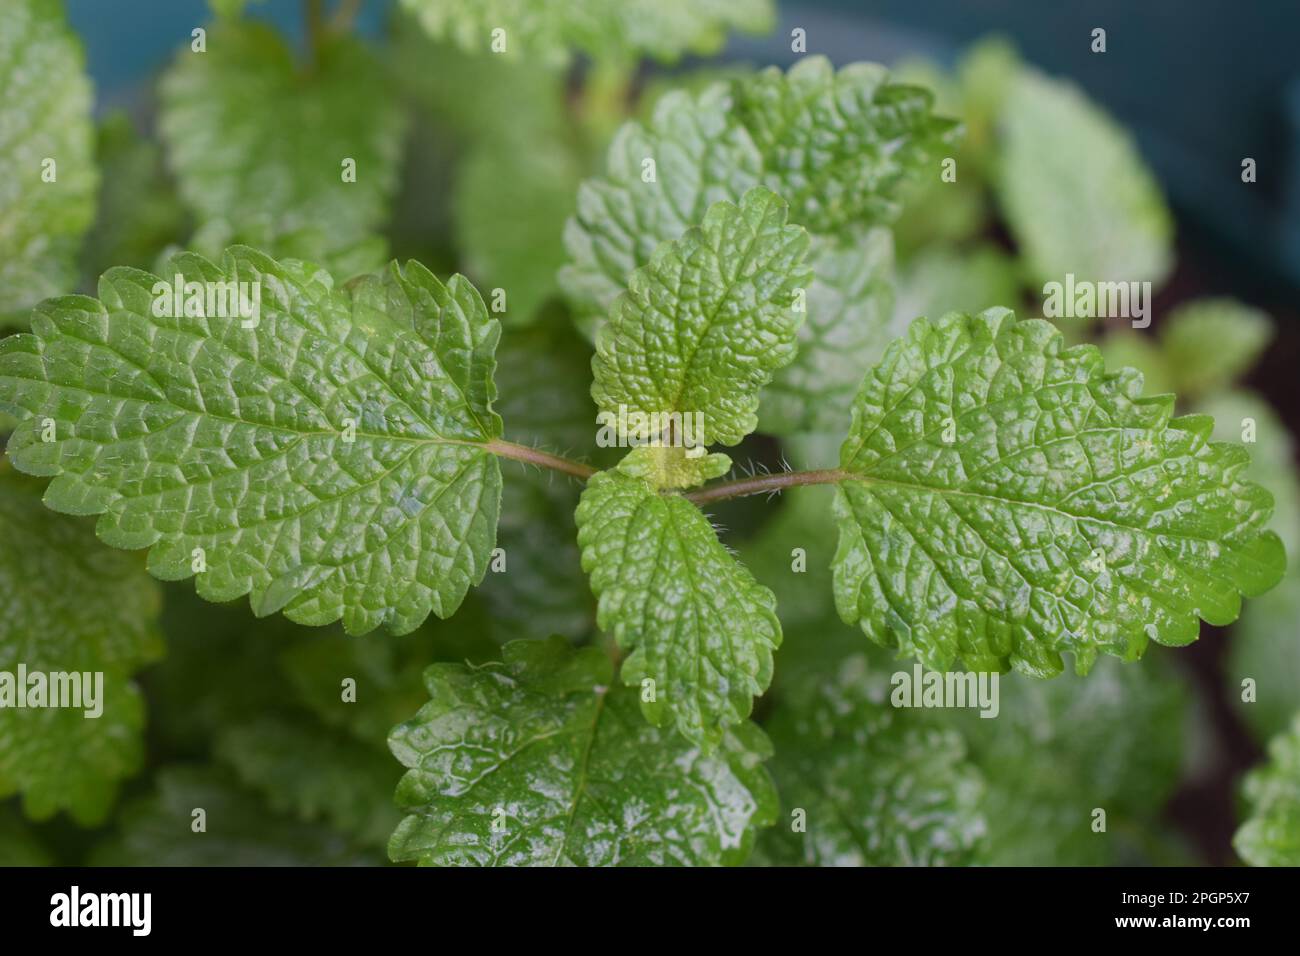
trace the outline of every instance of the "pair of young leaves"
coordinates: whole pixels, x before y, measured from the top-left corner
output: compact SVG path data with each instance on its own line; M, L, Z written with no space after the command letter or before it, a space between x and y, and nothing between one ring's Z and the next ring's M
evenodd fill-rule
M248 593L260 614L282 609L295 621L410 630L431 611L446 616L487 569L500 495L492 353L500 331L471 286L458 276L445 286L416 263L336 289L325 272L232 248L220 267L192 255L177 258L174 270L195 281L261 281L262 321L251 331L234 319L152 316L152 275L124 269L105 274L98 300L74 297L44 303L33 316L33 332L0 345L0 397L30 416L9 448L20 469L53 477L45 500L58 511L100 515L99 535L118 547L151 547L150 568L162 578L187 577L201 548L200 594L220 601ZM1139 399L1136 375L1105 376L1094 349L1066 350L1051 327L997 312L916 323L862 384L841 459L836 595L840 611L878 641L915 653L928 663L1057 673L1068 650L1084 669L1100 650L1135 658L1148 637L1174 644L1194 638L1197 615L1221 624L1235 617L1240 593L1258 593L1281 572L1281 547L1261 530L1268 496L1239 479L1245 453L1208 442L1209 419L1170 420L1171 401ZM715 827L720 808L744 806L749 827L770 818L771 786L753 768L765 745L744 718L768 682L780 632L770 595L727 553L696 506L663 488L693 486L729 467L723 455L688 460L663 449L642 449L591 482L578 512L585 563L601 601L600 622L628 651L623 680L654 679L657 693L642 708L656 726L671 722L683 733L626 726L632 692L613 689L589 652L512 648L500 669L431 669L433 704L394 734L394 747L412 767L400 794L412 813L394 841L394 855L432 861L483 859L725 860L748 844L747 828ZM633 275L598 340L594 393L603 409L703 412L709 440L733 445L758 425L759 390L794 353L801 318L794 306L809 239L786 221L785 203L762 187L710 208L702 224L663 246ZM710 799L676 802L691 850L664 837L670 828L649 810L669 793L631 786L625 749L654 744ZM537 693L554 705L531 736L506 719L469 742L441 708L462 679L477 687L482 708L537 710ZM549 810L479 785L485 770L556 746ZM835 194L832 180L798 195L805 218L830 228L813 199ZM769 149L788 153L808 128L796 122L771 135ZM644 829L613 826L639 806ZM833 84L829 101L850 103Z

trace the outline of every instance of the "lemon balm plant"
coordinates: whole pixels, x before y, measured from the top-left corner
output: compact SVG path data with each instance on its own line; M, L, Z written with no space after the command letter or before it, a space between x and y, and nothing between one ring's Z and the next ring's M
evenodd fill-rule
M1013 858L990 805L1006 753L976 727L889 706L887 650L928 670L1020 675L1002 708L1032 740L1100 688L1126 712L1094 715L1096 748L1078 745L1076 772L1118 747L1160 779L1088 794L1079 813L1062 793L1031 793L1062 845L1095 828L1094 805L1125 814L1167 788L1178 764L1132 727L1176 725L1180 696L1147 647L1191 643L1202 620L1224 626L1284 576L1285 547L1267 525L1274 506L1241 445L1217 440L1208 415L1175 415L1173 395L1145 393L1141 374L1017 311L1019 292L928 318L896 315L892 227L924 190L949 187L963 127L936 113L933 93L875 66L801 55L793 67L689 78L640 107L631 80L636 59L715 50L728 30L769 27L768 4L475 4L408 0L396 25L399 64L438 43L449 86L471 75L489 109L468 111L449 90L394 77L348 29L356 4L306 4L307 55L225 2L212 29L198 28L160 81L159 150L118 125L100 131L101 216L80 251L88 269L109 263L85 295L68 295L94 198L88 92L56 4L18 0L0 57L15 77L61 66L4 150L24 171L4 198L5 302L25 328L0 341L0 401L13 416L0 502L9 603L0 639L4 667L108 674L99 723L42 705L0 710L0 791L19 792L34 819L64 809L89 826L113 814L117 783L142 765L143 700L131 677L173 643L148 687L166 717L153 794L125 807L94 861L220 862L223 845L268 861L352 862L385 843L390 860L437 864L974 863ZM401 231L384 232L406 142L429 114L455 136L458 257L480 282L385 257ZM788 491L737 555L711 517L723 501ZM1264 807L1241 845L1277 847L1286 760L1251 785ZM761 431L811 466L734 476L732 456ZM223 839L184 849L191 816L220 805ZM1127 141L1116 140L1116 177L1150 186ZM157 207L139 211L113 189L157 183ZM1168 242L1148 215L1134 225L1135 244ZM564 75L574 50L589 60L576 95ZM1025 247L1070 251L1033 225ZM162 619L154 577L171 584ZM197 610L185 589L222 608ZM213 629L202 647L181 632Z

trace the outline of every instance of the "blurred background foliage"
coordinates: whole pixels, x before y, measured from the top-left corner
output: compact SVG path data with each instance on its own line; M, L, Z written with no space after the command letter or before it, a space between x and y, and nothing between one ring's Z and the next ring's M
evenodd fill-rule
M654 66L623 56L489 58L431 38L395 3L362 3L355 38L311 46L298 2L252 2L239 24L240 2L214 2L228 31L243 31L247 48L197 67L173 56L210 16L201 0L160 3L67 1L96 88L98 212L77 259L84 291L108 265L150 266L177 247L211 250L235 239L326 261L340 280L394 255L511 291L497 374L508 437L601 464L588 388L590 348L560 296L555 274L567 259L561 236L582 179L599 172L613 132L675 89L702 90L748 64L790 63L790 30L806 28L809 52L888 62L903 79L933 89L940 112L964 121L955 184L929 178L910 185L893 231L891 323L1002 304L1037 315L1042 284L1067 272L1149 279L1156 291L1152 326L1062 319L1063 332L1144 373L1148 392L1177 391L1182 412L1214 414L1218 437L1239 442L1251 427L1252 474L1278 501L1274 525L1294 556L1300 543L1300 489L1295 475L1297 216L1295 177L1282 177L1293 53L1267 14L1207 2L1197 28L1175 32L1146 5L1105 3L1069 13L1030 3L782 3L768 33L733 40L723 55ZM1153 648L1141 665L1102 660L1089 677L1037 681L1006 674L999 719L891 710L880 685L896 665L835 615L828 567L836 542L825 489L802 488L774 501L748 498L717 505L714 520L759 579L776 592L785 634L774 685L757 712L778 748L771 769L787 809L823 802L841 822L796 842L781 824L762 839L754 863L1231 864L1241 777L1300 708L1300 567L1226 633L1203 625L1200 643L1177 651ZM166 657L136 672L146 706L144 745L102 813L80 820L13 798L0 805L0 864L85 863L258 864L380 864L397 815L391 796L401 769L386 751L386 734L425 700L420 673L432 661L489 661L506 640L559 633L578 643L594 638L594 606L574 541L575 484L508 462L499 544L509 557L506 573L489 575L456 616L397 639L383 632L357 638L199 601L190 582L158 585ZM293 175L271 185L249 164L311 148L326 123L336 131L354 122L384 178L328 231L296 197ZM836 455L835 435L750 439L732 457L757 469L827 465ZM205 91L234 75L253 97L277 97L278 128L248 129L205 115ZM197 805L223 822L206 840L177 840ZM223 187L216 198L186 186L193 164L215 166ZM1241 183L1240 158L1259 158L1260 183ZM1088 51L1091 27L1108 27L1108 52ZM1092 833L1090 810L1107 808L1108 833ZM1244 678L1257 682L1258 702L1241 702ZM792 573L793 548L807 552L806 572Z

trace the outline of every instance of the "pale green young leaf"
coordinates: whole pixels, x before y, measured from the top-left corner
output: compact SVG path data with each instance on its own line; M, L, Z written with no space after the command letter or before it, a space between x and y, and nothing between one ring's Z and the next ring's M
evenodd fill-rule
M1088 282L1149 281L1158 287L1172 266L1172 218L1154 178L1128 134L1074 85L1025 68L1016 76L1004 101L1001 119L1002 140L996 187L1006 222L1017 242L1029 283L1065 282L1068 273Z
M628 290L615 304L612 316L597 338L592 395L602 412L652 415L700 415L703 433L694 435L695 444L736 444L757 426L758 393L778 368L789 363L796 351L796 331L803 317L796 309L796 290L807 287L811 275L801 268L810 242L805 230L786 224L786 203L766 189L757 188L745 194L738 206L725 202L712 206L700 225L659 249L648 264L631 275ZM657 437L657 429L631 430L634 437Z
M814 238L808 263L815 277L806 290L806 317L797 332L797 352L793 361L779 370L761 398L759 430L781 436L842 431L848 422L848 412L864 369L878 361L888 343L905 327L893 322L893 253L889 231L875 227L857 238L843 241Z
M772 0L587 0L583 3L551 0L401 0L431 36L452 41L469 52L525 57L559 65L567 63L577 50L595 59L634 60L644 53L660 61L674 62L686 54L708 55L720 49L731 29L755 34L770 30L775 19Z
M1140 375L1128 369L1108 375L1094 346L1066 348L1059 332L1042 320L1017 321L1008 310L993 309L973 317L955 312L935 322L919 319L867 377L855 402L853 425L841 452L841 469L852 477L840 482L835 505L842 533L835 561L836 600L841 615L876 641L944 671L959 660L972 670L1017 670L1042 677L1060 673L1067 651L1084 673L1101 652L1136 660L1150 641L1181 646L1197 638L1200 618L1220 626L1236 620L1243 596L1259 595L1278 582L1286 565L1282 542L1263 526L1272 512L1272 496L1243 475L1250 459L1242 447L1209 440L1213 422L1207 416L1172 417L1173 396L1140 397Z
M322 825L305 823L274 812L255 794L238 785L227 773L204 766L172 765L157 772L154 792L128 803L118 818L118 831L93 850L88 863L93 866L278 866L361 866L382 864L382 856L358 848L352 840ZM196 832L194 810L203 810L204 829Z
M1191 301L1172 311L1160 326L1160 338L1169 367L1175 376L1177 391L1190 397L1209 394L1230 385L1253 366L1273 337L1273 326L1268 314L1232 299L1212 298Z
M773 674L772 653L782 639L773 596L722 545L707 518L690 502L678 495L662 494L644 480L619 470L599 474L589 481L576 515L583 563L598 601L598 623L628 654L621 671L623 682L639 687L645 679L653 681L653 700L643 697L642 710L655 726L674 725L691 740L707 744L717 741L727 727L749 716L753 698L766 690Z
M373 234L382 224L396 183L404 133L404 114L381 65L361 44L349 38L333 38L323 44L316 64L299 64L287 43L268 25L250 22L226 22L209 29L206 53L184 48L161 80L159 128L182 195L200 222L198 251L215 257L226 244L252 243L281 258L303 258L323 264L341 279L381 267L385 252L382 241ZM355 181L344 181L346 160L355 161Z
M156 316L155 276L132 269L112 269L100 280L99 299L72 297L49 300L34 313L33 332L0 342L0 400L36 416L20 424L9 441L8 455L24 472L55 477L45 497L52 509L75 514L99 514L98 535L116 548L151 548L150 571L173 581L197 573L197 590L208 600L223 601L249 594L259 616L282 610L295 622L317 625L339 620L357 634L386 623L397 634L413 629L431 612L445 618L484 574L495 531L500 491L500 467L483 444L501 434L501 421L491 410L495 345L500 332L473 287L459 276L444 285L416 262L337 290L327 272L299 262L279 263L251 249L235 247L219 266L187 253L171 263L187 283L260 283L260 314L256 317Z
M1297 715L1288 730L1281 733L1269 743L1267 763L1251 772L1246 778L1243 789L1249 812L1245 820L1234 836L1233 845L1242 859L1252 866L1300 866L1300 715Z
M983 814L984 780L969 761L962 735L921 713L891 707L888 674L868 669L866 658L854 656L829 673L809 674L784 685L779 704L766 725L775 753L769 765L781 797L783 815L764 843L776 863L822 866L914 866L967 865L979 861L988 827ZM803 811L803 830L794 829L797 811Z
M659 98L649 124L627 123L612 140L604 175L586 181L578 193L577 212L566 228L565 243L571 261L561 272L560 283L585 328L597 327L636 269L645 265L662 242L674 239L701 220L707 207L720 200L736 201L754 185L764 184L782 196L791 190L793 223L851 239L863 225L892 216L903 177L934 157L935 147L954 133L953 124L930 114L928 92L889 81L879 67L861 63L834 74L825 58L809 57L787 74L772 71L713 86L694 97L681 90ZM826 126L809 125L799 109L814 110Z
M94 132L91 120L92 89L84 70L82 47L66 25L63 0L12 0L5 5L0 40L0 166L5 171L0 180L0 324L11 318L22 318L22 312L40 300L75 286L78 245L94 216L98 177L94 161Z
M382 849L400 819L391 798L397 772L384 752L307 721L263 714L222 728L215 741L215 755L233 770L243 785L263 795L273 810L309 822L320 821L354 837L362 845Z
M90 523L51 512L41 506L42 483L0 465L0 589L7 603L0 623L0 763L0 797L21 792L27 815L41 820L62 809L87 826L102 821L112 805L120 781L139 769L143 755L143 702L129 678L139 667L163 653L157 621L160 608L159 589L137 558L113 551L96 540ZM104 674L95 717L85 716L92 704L83 696L84 707L18 707L16 697L20 664L30 674L45 674L46 695L51 692L49 672ZM81 693L95 695L94 677Z
M615 687L611 660L597 647L573 651L559 637L507 644L502 663L476 667L450 664L434 665L425 673L430 701L410 720L393 729L389 747L408 771L397 788L397 803L408 814L393 835L388 852L394 861L416 860L423 865L710 865L743 863L759 829L773 822L777 798L762 763L771 749L759 728L747 721L727 731L717 748L708 753L671 731L647 725L637 711L637 692Z

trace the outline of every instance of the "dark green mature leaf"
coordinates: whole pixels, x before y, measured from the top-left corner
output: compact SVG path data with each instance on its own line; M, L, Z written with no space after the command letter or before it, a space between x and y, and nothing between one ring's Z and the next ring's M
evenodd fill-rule
M1150 861L1148 839L1164 804L1177 785L1186 758L1191 698L1186 686L1156 655L1136 667L1103 657L1087 679L1068 674L1047 682L1012 674L1000 679L998 718L988 720L970 712L959 726L988 784L982 808L989 827L987 863L1005 866L1116 865ZM1094 831L1094 809L1106 812L1106 831Z
M0 666L9 690L0 689L0 797L22 792L26 814L40 820L64 808L81 824L92 825L104 820L114 800L120 780L138 770L142 759L143 703L129 676L143 664L163 653L157 625L160 591L136 558L113 551L97 541L89 523L52 513L41 506L41 483L0 465L0 592L6 596L4 613L0 615ZM16 695L20 665L29 675L43 673L50 694L53 672L78 673L84 707L19 707ZM103 675L97 701L88 701L84 695L95 696L95 672ZM99 716L86 717L87 710L101 709Z
M94 162L94 134L90 117L92 90L84 71L81 47L66 25L62 0L10 0L4 8L4 27L0 35L0 166L5 171L0 180L0 320L75 285L77 245L93 219L98 178Z
M479 668L436 664L425 673L431 699L413 719L394 729L389 746L409 770L396 791L398 803L408 814L391 838L390 855L395 861L416 860L425 865L701 865L742 863L750 851L758 828L772 823L777 798L761 762L771 753L765 737L753 724L743 723L726 732L718 749L707 753L671 732L648 726L637 712L636 693L615 688L612 663L599 648L572 651L561 638L511 643L504 648L504 662Z
M7 452L21 470L54 477L45 502L70 514L100 514L99 537L118 548L152 548L149 569L163 580L194 575L198 548L207 567L196 576L199 594L223 602L249 593L259 616L283 609L292 620L317 626L340 619L356 634L386 623L398 634L413 629L430 613L449 616L486 570L499 508L500 470L483 444L501 434L501 421L491 410L495 345L500 332L472 285L457 276L445 286L415 262L336 290L328 274L299 262L278 263L248 248L235 247L218 266L194 255L177 256L171 266L187 282L261 284L259 317L154 316L156 276L130 269L111 269L101 280L98 299L71 297L49 300L33 314L33 333L0 342L0 400L38 417L19 425ZM54 441L42 441L40 418L53 419Z
M597 338L592 395L600 409L615 416L643 414L654 420L665 414L699 415L703 433L691 436L695 445L736 444L757 426L758 392L776 370L794 358L796 330L802 318L796 310L796 289L806 287L811 277L801 266L809 245L806 231L786 224L787 205L771 191L757 188L745 194L738 206L723 202L711 207L700 225L659 249L648 265L632 274L627 293L616 302L611 319ZM635 438L659 437L659 429L652 426L645 430L628 429Z
M1070 273L1085 281L1150 281L1159 286L1172 265L1172 219L1155 180L1128 135L1072 84L1023 68L1011 83L1000 113L1003 139L996 186L1006 222L1017 242L1030 283L1063 282Z
M266 24L225 22L210 28L206 52L182 51L161 82L160 132L183 197L201 221L197 250L214 257L225 244L246 243L263 247L276 256L308 259L323 264L341 279L381 267L385 243L373 235L384 219L397 178L405 125L399 100L392 96L384 70L362 45L349 38L330 38L312 66L299 66L286 42ZM355 181L345 181L345 160L355 161Z
M766 843L775 862L827 866L966 865L979 860L987 827L982 811L984 780L967 758L962 735L921 714L892 708L887 672L869 672L865 658L856 655L843 662L835 671L801 678L783 685L780 703L766 725L776 752L770 766L781 796L784 815Z
M52 865L54 861L52 855L14 807L0 806L0 867L36 867Z
M1140 397L1140 376L1128 369L1107 375L1095 347L1065 348L1060 334L1045 321L1017 321L1008 310L990 310L974 317L953 313L936 322L918 320L867 377L855 403L853 426L841 452L841 469L854 477L840 482L836 503L842 534L835 562L836 600L845 621L858 621L869 637L943 671L958 660L974 671L1015 669L1041 677L1061 672L1066 651L1084 673L1102 652L1133 660L1150 640L1178 646L1196 640L1199 617L1222 626L1238 617L1241 595L1258 595L1278 582L1286 563L1278 535L1262 530L1273 508L1269 492L1243 478L1249 459L1243 448L1210 440L1210 417L1172 418L1173 396Z
M198 766L176 765L158 771L155 793L131 802L119 817L119 832L93 851L89 864L97 866L348 866L381 864L383 859L357 848L349 839L325 827L304 823L274 813L254 795L233 782L227 774ZM193 829L198 825L197 810L204 811L202 832Z
M1273 739L1269 745L1269 763L1249 773L1244 785L1244 795L1250 810L1249 815L1233 838L1234 847L1243 860L1254 866L1300 866L1300 715L1296 716L1290 728Z
M721 544L707 518L682 496L661 494L649 483L620 469L599 474L589 481L576 515L583 563L598 599L597 622L630 654L622 664L622 679L629 685L653 682L653 699L643 699L642 710L656 727L672 723L691 740L708 745L719 739L726 727L749 716L753 698L766 690L773 674L772 653L782 639L773 596Z
M771 0L587 0L579 5L565 0L494 0L487 4L470 0L401 0L433 37L451 40L469 51L533 58L555 64L566 63L575 49L596 59L633 60L644 52L660 61L674 62L686 53L709 54L721 49L730 28L757 34L771 29L775 14ZM493 31L502 30L498 41Z
M232 768L245 786L263 794L274 810L308 821L322 820L367 846L383 848L400 818L392 801L392 788L397 775L390 759L381 751L306 721L261 715L223 728L216 741L216 756Z

